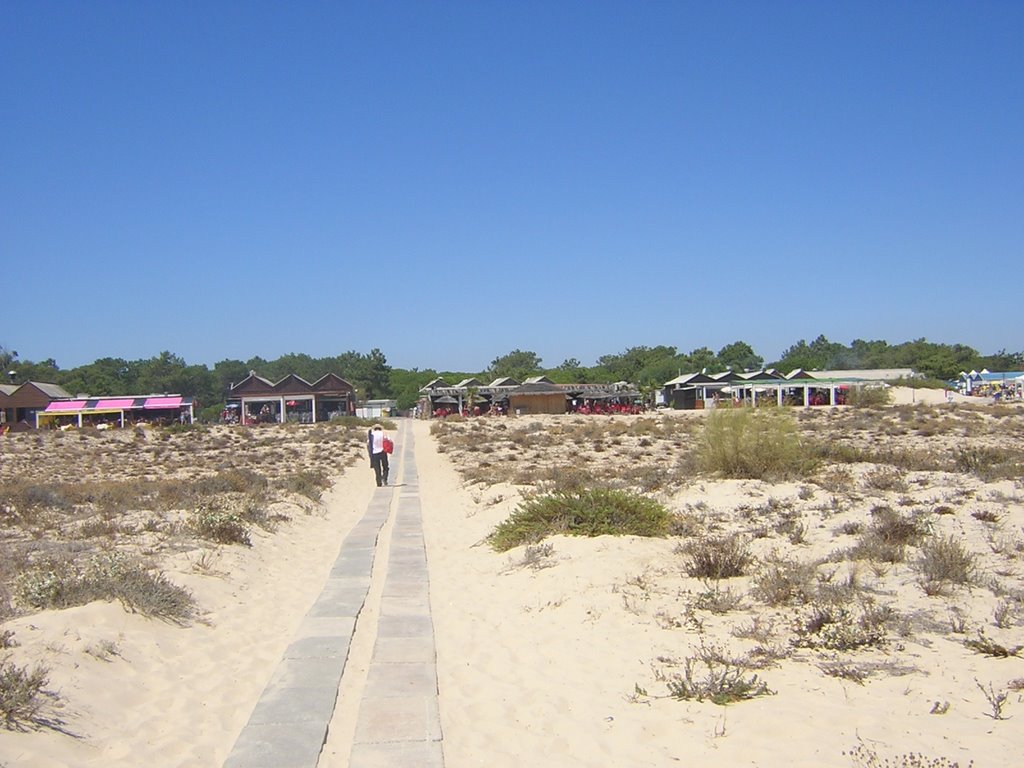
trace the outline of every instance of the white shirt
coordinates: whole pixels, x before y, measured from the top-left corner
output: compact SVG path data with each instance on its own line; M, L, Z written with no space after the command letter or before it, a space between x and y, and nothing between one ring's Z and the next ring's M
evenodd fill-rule
M372 454L384 453L384 446L383 444L385 436L383 430L372 430Z

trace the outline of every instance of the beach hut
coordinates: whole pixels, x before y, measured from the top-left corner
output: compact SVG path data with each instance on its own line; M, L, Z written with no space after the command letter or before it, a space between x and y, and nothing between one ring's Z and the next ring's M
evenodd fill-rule
M564 389L550 382L527 382L509 392L508 397L510 412L518 415L535 414L564 414L567 410L567 397Z
M716 380L713 376L701 372L681 375L665 383L663 388L665 401L674 409L696 409L703 408L708 385L720 389L726 386L728 382Z

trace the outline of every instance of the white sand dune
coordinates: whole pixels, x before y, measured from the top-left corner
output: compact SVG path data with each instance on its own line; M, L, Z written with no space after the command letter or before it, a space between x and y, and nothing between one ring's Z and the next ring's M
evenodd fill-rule
M466 486L447 456L438 452L428 422L415 422L414 429L431 589L445 758L448 768L523 766L753 766L785 768L857 765L843 753L860 744L885 759L913 752L979 767L1013 765L1024 751L1022 695L1011 692L1004 711L1015 719L996 721L978 682L1004 692L1009 682L1024 677L1024 658L995 659L971 652L948 627L919 628L865 657L886 669L862 684L821 672L829 656L805 649L758 673L775 694L724 707L669 698L664 678L703 643L741 652L752 644L731 634L748 617L742 610L720 615L687 611L706 585L685 575L675 541L626 537L552 537L550 552L530 568L522 547L499 555L482 541L521 499L513 485ZM223 762L292 635L321 588L343 537L365 511L373 486L365 461L341 475L318 513L297 516L273 534L257 533L251 548L220 547L211 569L194 569L195 553L170 557L166 574L190 588L206 613L203 622L185 628L127 613L120 605L100 603L25 616L5 623L20 644L9 652L16 663L45 663L65 705L54 713L64 729L0 730L0 766L46 768L65 766L218 766ZM882 582L865 566L857 577L908 616L958 607L1006 644L1023 643L1021 617L1006 631L990 629L997 598L988 589L974 588L946 598L924 596L907 564L897 564ZM798 486L710 480L676 491L669 504L678 510L697 503L728 519L746 498L796 497ZM1005 480L1000 487L1004 533L1020 538L1024 526L1020 486ZM801 558L825 558L836 547L835 520L812 521ZM1022 593L1019 553L1000 577ZM754 541L757 554L769 558L778 542ZM914 488L920 499L939 498L923 481ZM734 589L744 594L750 579L736 579ZM953 516L940 522L952 531L961 525ZM944 714L933 714L936 703L949 705ZM966 491L983 500L977 483Z

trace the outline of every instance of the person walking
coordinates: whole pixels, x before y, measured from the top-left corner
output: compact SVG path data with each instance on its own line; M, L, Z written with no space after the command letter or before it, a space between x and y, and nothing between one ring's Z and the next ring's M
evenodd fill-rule
M382 425L378 423L371 428L368 433L367 447L371 465L374 471L377 487L387 485L389 470L389 462L385 444L386 437Z

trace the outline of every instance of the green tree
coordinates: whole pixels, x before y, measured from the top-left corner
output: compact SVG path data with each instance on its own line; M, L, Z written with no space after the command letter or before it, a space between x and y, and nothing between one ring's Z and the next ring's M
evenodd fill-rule
M89 364L64 372L61 376L61 385L68 391L74 394L105 395L143 394L137 387L137 372L138 364L132 364L121 358L108 358L99 359Z
M692 372L689 357L685 355L677 355L675 356L654 361L638 372L634 382L643 388L659 388L668 381L685 372Z
M419 390L438 375L436 371L429 369L424 371L393 368L389 375L389 388L391 395L397 402L398 408L402 410L407 410L413 407L419 399Z
M547 374L553 382L566 384L575 383L588 383L591 379L589 369L582 365L578 359L574 358L567 358L557 367L548 371Z
M921 338L898 345L893 349L894 355L893 366L902 367L909 367L930 378L945 379L955 378L961 370L966 371L977 368L981 358L977 351L968 346L959 344L949 345L928 342L925 338Z
M794 369L799 368L810 371L817 370L834 369L840 367L847 354L848 350L843 345L830 342L824 335L820 335L809 345L802 339L787 349L780 360L773 365L787 372Z
M640 346L631 347L620 354L603 355L597 359L598 364L607 374L610 380L636 382L641 371L657 362L674 358L677 354L677 348L670 346L659 345L654 347Z
M692 350L689 354L688 359L690 372L700 372L705 370L709 374L724 370L724 366L720 365L714 352L706 346Z
M6 381L7 375L14 365L18 358L18 353L3 346L0 346L0 369L3 369L0 371Z
M367 354L351 351L342 354L333 359L331 363L332 369L355 386L359 395L365 399L383 399L391 396L390 383L391 368L387 364L386 358L382 351L375 348Z
M268 376L272 381L277 381L289 375L293 374L311 383L326 373L322 362L313 358L307 354L299 353L287 353L273 361L267 366Z
M163 351L157 356L144 361L139 361L137 384L140 394L145 394L167 392L176 392L185 394L183 385L186 377L185 373L186 365L184 359L168 351Z
M229 395L231 386L244 380L249 374L250 369L247 364L239 360L226 359L215 363L213 371L214 383L219 393L226 399Z
M980 361L982 367L994 372L997 371L1019 371L1024 370L1024 352L1009 353L1004 348L992 355L983 356Z
M850 355L841 367L848 369L864 369L893 367L893 350L886 341L882 340L867 341L856 338L850 345Z
M9 366L2 366L0 373L0 383L11 383L10 371L15 371L14 384L20 384L30 381L55 383L62 384L61 377L62 373L53 359L49 358L41 362L35 362L24 360L14 362Z
M717 354L717 365L737 371L758 370L762 368L764 362L762 357L756 354L750 345L742 341L737 341L723 347Z
M367 394L367 399L386 398L390 396L390 367L387 363L386 357L380 349L374 347L366 357L366 372L364 382Z
M541 359L535 352L516 349L508 354L495 358L491 363L486 373L492 380L501 377L511 377L520 382L541 372Z

